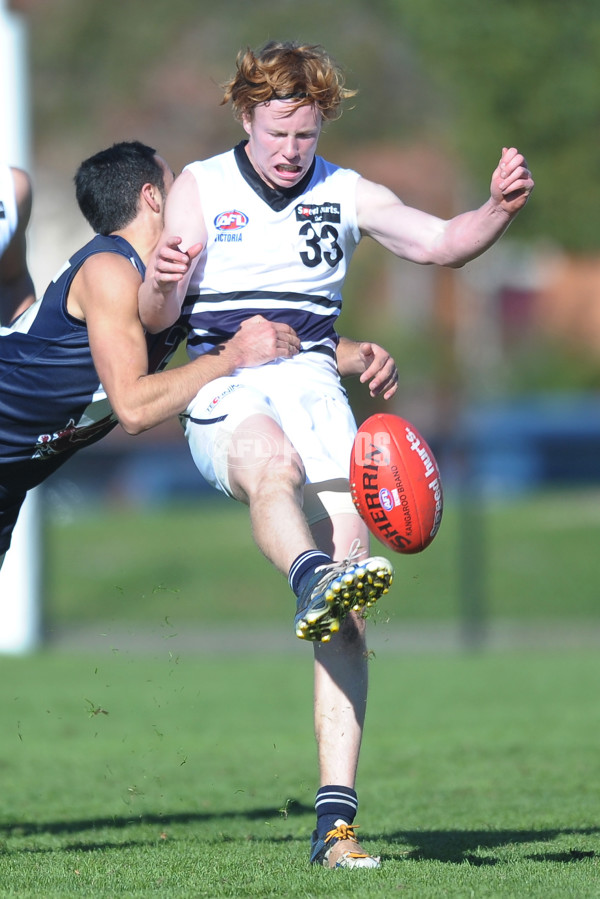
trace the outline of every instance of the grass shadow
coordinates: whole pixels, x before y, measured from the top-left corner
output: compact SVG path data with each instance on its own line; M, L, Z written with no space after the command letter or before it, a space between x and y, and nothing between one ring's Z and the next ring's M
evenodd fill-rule
M505 847L534 843L550 843L558 838L571 836L575 844L580 837L598 836L600 827L537 830L531 829L397 831L392 833L370 834L369 838L388 845L390 851L381 853L382 860L395 861L401 859L452 864L468 863L473 866L494 866L500 862L495 853ZM71 836L101 830L112 831L151 825L165 831L176 825L209 823L213 821L241 820L256 822L282 816L282 810L272 807L262 807L245 810L223 810L211 812L186 812L113 816L56 821L17 821L0 823L0 837L4 841L10 837L29 837L47 834L55 836ZM147 839L147 834L139 841L117 842L107 834L107 840L76 840L62 847L62 851L93 851L97 849L123 849L131 846L154 845L160 842L160 838ZM598 857L599 853L575 846L568 850L530 853L524 857L534 861L569 864L586 859ZM314 808L301 802L289 802L283 817L292 819L301 815L314 815ZM269 842L289 842L290 834L273 833L267 836L261 834L260 839ZM47 850L30 846L24 851L33 852ZM393 851L394 844L403 847L397 852Z
M240 819L250 821L258 821L283 815L281 810L273 807L244 810L223 810L211 812L188 812L157 814L144 813L128 816L110 816L58 821L26 821L0 822L0 835L5 839L11 836L31 836L43 834L64 835L100 829L123 829L138 825L155 825L163 829L177 824L204 823L215 820ZM293 805L293 814L314 813L314 808L300 802L290 801L287 807L288 811Z
M438 861L446 863L460 864L466 861L475 866L493 865L499 863L496 857L479 854L488 850L497 850L507 846L531 843L549 842L566 835L575 837L594 836L600 834L600 827L538 830L518 830L514 829L490 830L443 830L421 831L400 831L390 834L382 834L376 838L391 843L399 843L415 847L402 853L404 858L427 861ZM564 852L540 853L532 854L527 857L533 860L543 861L570 862L594 856L594 852L573 848Z

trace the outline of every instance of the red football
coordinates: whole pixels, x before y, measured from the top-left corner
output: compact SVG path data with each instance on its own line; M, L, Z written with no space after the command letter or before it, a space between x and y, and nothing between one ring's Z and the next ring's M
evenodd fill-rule
M410 422L394 414L380 413L370 417L359 427L354 443L350 465L350 481L353 499L356 507L372 534L394 551L409 554L420 552L430 544L439 529L443 508L443 496L440 472L433 453L420 433Z

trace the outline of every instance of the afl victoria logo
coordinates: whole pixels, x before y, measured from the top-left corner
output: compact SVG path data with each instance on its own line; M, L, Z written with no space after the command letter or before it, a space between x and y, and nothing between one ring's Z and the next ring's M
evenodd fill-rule
M243 212L236 210L232 210L230 211L222 212L215 218L214 223L217 230L227 232L239 230L245 227L248 223L248 218Z

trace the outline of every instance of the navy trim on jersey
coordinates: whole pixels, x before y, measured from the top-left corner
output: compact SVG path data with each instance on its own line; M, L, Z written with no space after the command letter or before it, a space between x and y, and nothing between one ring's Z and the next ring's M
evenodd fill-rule
M254 168L247 154L248 141L242 141L231 150L205 161L189 164L202 193L207 195L203 206L208 231L206 252L192 279L180 312L188 327L188 349L191 355L200 355L210 351L235 334L247 317L258 314L269 321L288 324L300 338L302 352L310 352L322 346L321 352L333 359L339 339L334 327L342 307L341 288L349 259L359 239L355 210L355 184L359 176L351 170L341 170L318 157L312 160L309 172L292 188L276 189L267 186ZM260 259L265 223L274 228L281 227L273 244L266 247L269 259L277 253L271 273L263 273ZM233 279L227 278L228 266L235 266Z
M192 311L193 306L197 301L205 304L229 302L248 301L253 309L256 305L254 301L262 299L291 302L304 302L308 301L312 304L328 309L336 309L341 310L341 301L334 299L299 292L258 290L254 289L246 291L235 291L223 293L212 293L190 294L186 296L182 309L183 313L189 315Z
M325 345L320 345L307 348L302 348L299 353L306 353L313 352L322 354L328 356L337 362L337 358L335 350L329 346ZM336 340L340 340L336 334Z
M289 204L303 194L313 175L315 164L314 158L308 171L298 183L288 188L271 188L259 175L250 161L246 152L247 140L244 140L234 147L234 154L240 172L244 179L255 192L272 210L279 212L286 208Z
M206 419L200 419L184 413L180 417L190 421L195 424L204 425L209 425L221 422L225 420L228 416L227 414L218 417Z
M309 302L324 309L341 309L341 302L327 298L284 292L254 291L240 291L226 294L203 294L187 297L182 308L189 327L188 344L196 350L200 347L213 348L236 333L242 323L250 315L262 315L266 320L287 324L295 330L303 343L319 343L327 341L337 344L338 338L334 325L336 319L328 314L320 315L306 309L275 305L280 301ZM238 302L246 298L250 308L223 309L222 305L228 301ZM260 300L273 300L273 307L264 307L260 305ZM195 303L201 303L203 308L196 313L192 311ZM207 311L206 305L214 306L214 310Z
M190 327L194 329L188 335L188 345L196 351L199 346L213 348L236 333L242 322L251 315L260 314L267 320L287 324L294 329L302 341L303 349L311 349L311 344L329 341L337 345L338 337L335 331L332 319L328 316L317 316L309 312L283 308L277 309L262 309L257 305L251 312L246 310L234 310L211 313L202 312L189 317Z

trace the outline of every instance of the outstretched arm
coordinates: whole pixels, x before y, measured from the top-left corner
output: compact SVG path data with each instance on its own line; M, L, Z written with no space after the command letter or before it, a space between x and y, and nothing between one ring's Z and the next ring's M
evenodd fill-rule
M445 220L405 205L391 191L380 185L360 179L357 190L357 206L359 226L362 232L369 235L398 256L422 264L434 263L457 268L480 255L496 242L528 200L534 186L534 182L524 157L514 148L504 148L499 163L492 175L489 199L479 208Z
M361 383L368 383L371 398L382 395L385 400L389 400L396 392L398 384L398 374L396 365L394 360L384 348L372 342L358 342L345 337L340 337L336 353L338 368L341 378L359 374Z

